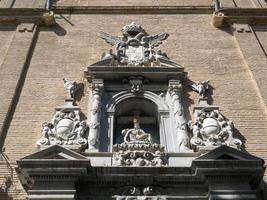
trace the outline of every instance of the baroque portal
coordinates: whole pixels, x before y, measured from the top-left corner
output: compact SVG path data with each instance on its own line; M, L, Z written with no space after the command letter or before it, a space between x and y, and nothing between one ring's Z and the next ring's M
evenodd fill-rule
M135 113L139 113L138 120L141 128L137 133L144 133L149 132L154 144L160 145L159 149L163 149L167 152L189 152L204 147L213 147L222 145L226 145L234 147L240 147L242 142L234 137L232 132L233 124L227 121L226 118L221 119L218 109L211 112L214 106L207 104L206 90L209 90L209 81L200 81L196 83L187 79L185 75L184 70L181 66L171 61L166 54L161 51L158 47L162 42L168 38L169 34L164 32L154 35L150 35L139 25L133 22L122 28L122 36L113 36L107 33L101 32L99 36L114 48L107 51L102 55L102 60L89 66L85 74L92 87L90 107L90 115L89 119L90 128L88 140L88 150L93 152L104 151L114 152L116 156L113 160L118 166L118 160L122 160L122 153L129 144L125 139L125 129L135 130L136 123L132 123L132 118L136 119ZM196 119L189 121L185 115L185 110L183 91L183 87L188 87L199 94L199 104L195 106ZM141 146L139 141L130 141L136 147L135 143ZM198 111L201 106L202 111ZM147 148L143 148L145 153ZM204 115L200 117L201 113Z
M196 83L186 78L183 68L169 59L158 47L162 42L168 38L169 34L164 32L156 35L150 35L139 25L133 22L122 28L122 37L114 36L101 32L100 37L115 48L104 53L101 60L88 67L85 75L91 85L91 92L90 96L88 122L81 121L79 107L74 105L75 95L79 88L79 84L74 81L70 81L64 78L64 86L68 92L68 97L64 106L55 109L55 114L51 122L43 122L42 138L38 142L38 147L43 148L57 144L73 150L92 152L114 152L112 165L121 166L164 166L168 164L166 153L171 152L190 152L214 148L223 145L240 148L242 144L241 140L235 138L233 122L229 120L219 112L219 108L208 104L207 92L209 88L209 81L200 81ZM185 115L185 109L183 91L183 87L188 87L199 94L199 103L194 108L194 119L190 120Z
M190 199L194 200L221 199L258 199L255 190L259 185L264 169L262 160L241 151L242 141L236 137L234 123L222 114L217 106L208 104L209 98L210 84L209 80L194 82L187 78L183 67L171 61L158 47L169 35L165 33L150 35L139 25L131 23L122 28L122 36L114 36L101 32L99 36L114 47L103 54L102 59L87 68L85 76L90 84L90 95L88 106L87 121L82 119L79 107L75 102L76 94L79 90L79 83L63 78L63 84L68 93L64 106L57 107L51 121L45 121L42 125L41 139L37 143L40 151L18 161L21 179L28 191L30 199L65 199L88 199L145 200ZM194 107L192 118L186 115L188 111L185 103L185 89L187 87L198 94L198 101Z

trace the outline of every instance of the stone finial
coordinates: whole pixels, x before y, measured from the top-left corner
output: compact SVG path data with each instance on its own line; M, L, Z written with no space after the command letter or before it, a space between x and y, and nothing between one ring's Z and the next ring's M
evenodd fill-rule
M206 93L209 88L209 80L205 80L207 81L199 81L198 83L194 83L190 85L192 89L192 90L196 91L199 95L200 98L205 98Z
M65 89L69 92L68 93L69 98L74 99L75 97L75 95L78 89L79 89L78 87L78 83L75 81L70 81L65 78L63 78L64 84Z

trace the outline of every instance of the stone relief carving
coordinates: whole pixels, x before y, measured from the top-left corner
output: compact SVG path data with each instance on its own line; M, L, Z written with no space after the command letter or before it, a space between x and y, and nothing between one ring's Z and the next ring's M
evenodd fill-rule
M37 145L41 146L46 145L56 145L54 144L63 145L85 145L87 144L87 140L85 138L85 134L88 128L86 122L80 120L79 113L74 111L66 112L63 110L56 112L56 113L52 121L53 122L43 122L42 127L42 139L38 141Z
M140 128L139 121L139 116L135 115L133 119L134 128L128 129L123 129L122 134L124 137L124 143L118 144L113 145L113 149L114 153L113 158L113 165L116 166L165 166L167 163L167 158L164 152L164 148L159 145L160 144L153 143L152 139L151 134L145 132Z
M202 147L200 146L208 147L224 145L239 148L242 144L241 140L233 137L233 133L234 127L233 122L227 119L221 114L216 106L212 106L207 103L208 99L205 95L209 87L209 80L206 81L198 82L197 84L192 82L190 85L194 91L198 92L199 96L199 101L198 105L194 107L194 113L195 117L194 121L189 121L188 124L189 129L193 132L193 136L190 141L190 142L193 147Z
M160 197L162 188L150 186L137 187L133 186L127 186L122 188L122 191L123 189L122 195L116 195L113 197L117 199L115 200L166 200L166 197L162 196L161 195Z
M141 76L130 76L127 78L123 79L122 83L125 85L128 84L130 85L130 92L134 94L138 94L142 93L143 89L143 85L148 83L149 81L145 77Z
M101 101L104 84L103 85L103 80L94 80L96 81L92 83L92 95L91 104L92 104L91 108L90 127L89 136L88 138L89 150L96 150L98 149L99 141L100 127L101 107Z
M116 195L117 199L148 199L145 197L150 196L150 200L152 195L153 196L160 195L161 193L162 188L151 186L143 186L139 187L133 186L127 186L120 188L118 192L121 196Z
M152 66L158 62L159 58L168 59L167 55L159 50L155 50L155 47L159 46L162 42L168 38L169 34L164 32L159 34L150 36L146 32L142 27L134 22L122 28L122 37L115 36L102 32L100 33L100 37L104 40L111 45L116 47L116 51L114 54L111 50L107 52L102 56L102 60L111 58L115 60L119 65L136 66Z
M240 147L242 144L241 140L238 139L233 137L233 130L234 126L232 121L230 121L223 116L219 111L208 111L202 110L202 111L198 113L196 118L194 122L190 121L189 120L188 124L193 133L193 136L191 140L191 144L197 146L216 146L225 145L235 147Z
M63 78L64 83L64 87L68 90L69 96L65 101L65 105L60 107L55 108L55 113L51 122L46 122L48 121L43 122L42 127L42 138L36 143L40 148L44 148L50 145L63 145L74 150L79 150L87 145L87 141L86 137L88 130L88 126L85 121L81 121L80 116L80 110L78 106L74 106L73 104L75 93L78 89L78 84L74 81L68 81L67 79Z
M185 150L189 150L189 136L187 132L187 125L185 117L184 110L181 100L181 98L182 84L178 81L170 81L169 84L169 90L168 90L172 100L174 118L175 122L175 126L177 134L177 140L178 150L181 151Z

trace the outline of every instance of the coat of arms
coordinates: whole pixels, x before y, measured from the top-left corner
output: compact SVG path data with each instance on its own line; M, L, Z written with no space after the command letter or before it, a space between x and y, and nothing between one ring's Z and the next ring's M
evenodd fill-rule
M113 55L112 50L102 57L110 58L112 56L120 65L135 66L150 66L152 62L157 61L157 57L168 59L166 55L159 50L155 51L155 47L160 45L169 35L169 34L165 32L155 35L150 36L146 32L141 26L137 24L133 22L132 23L123 27L122 32L123 37L113 36L109 34L101 32L99 36L112 46L116 46L116 51Z

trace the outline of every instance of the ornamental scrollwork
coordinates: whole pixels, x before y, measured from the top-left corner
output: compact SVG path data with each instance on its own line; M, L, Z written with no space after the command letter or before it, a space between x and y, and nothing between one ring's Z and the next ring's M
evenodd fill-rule
M43 122L42 127L42 138L36 143L40 146L51 145L59 144L57 145L86 145L87 141L85 138L86 133L88 129L88 127L85 121L80 121L80 118L78 113L74 111L66 112L62 111L58 111L55 115L52 121L53 122Z
M225 145L233 147L240 147L242 144L241 140L238 139L233 136L234 131L234 127L233 122L225 118L220 112L215 110L207 111L205 111L205 109L198 113L196 118L195 121L189 121L189 123L188 124L193 134L193 136L191 140L191 144L195 146L216 146Z

